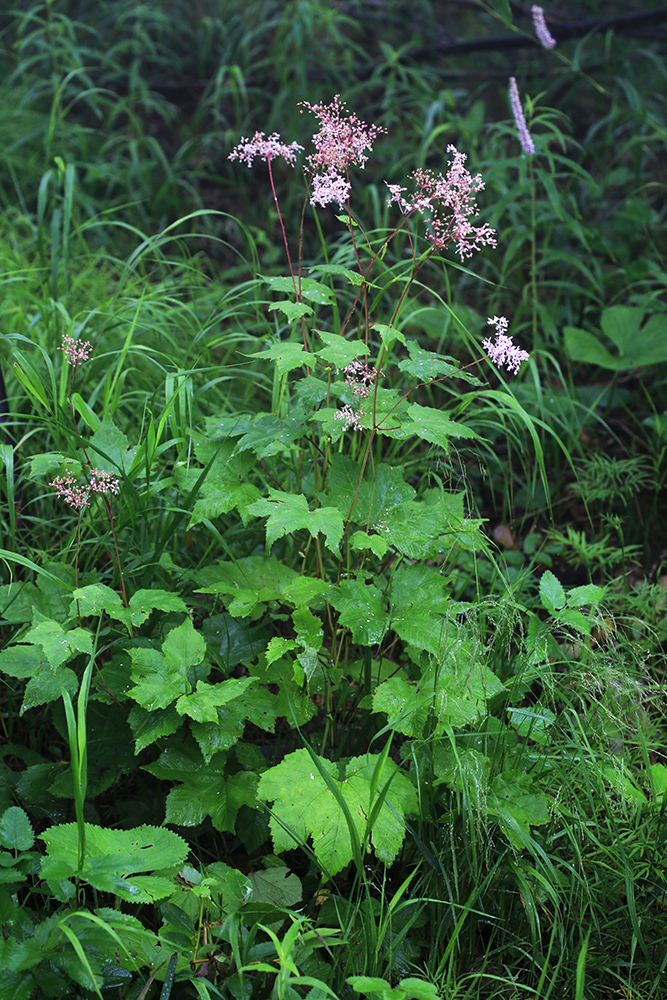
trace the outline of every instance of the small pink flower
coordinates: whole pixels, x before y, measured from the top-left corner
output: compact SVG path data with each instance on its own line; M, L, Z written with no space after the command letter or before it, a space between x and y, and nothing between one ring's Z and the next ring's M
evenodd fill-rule
M527 127L520 99L516 79L510 76L509 88L511 105L522 149L527 155L531 156L535 154L535 147Z
M287 163L292 166L295 164L296 153L303 150L302 146L295 142L288 144L282 142L278 133L274 133L265 138L264 133L258 131L252 139L242 138L239 144L230 152L228 159L233 160L238 159L249 167L251 166L255 157L268 162L279 156L283 156Z
M496 338L495 343L488 339L484 340L482 345L487 352L489 358L499 368L504 367L511 372L518 373L521 362L529 358L530 354L512 343L512 337L507 336L508 320L504 317L495 316L487 320L488 325L496 326Z
M346 382L356 396L360 399L368 398L372 387L378 377L382 377L382 372L367 364L356 359L343 369L346 376Z
M66 471L65 475L57 477L48 485L55 489L58 496L77 511L81 511L89 503L90 489L88 486L81 486L77 484L74 476L71 472Z
M114 474L94 468L91 473L90 487L93 492L105 494L110 493L118 495L120 492L120 484L118 479Z
M457 251L464 260L485 245L496 246L495 231L486 224L475 228L469 220L477 215L476 195L484 186L481 175L472 176L465 167L466 156L458 151L452 144L446 150L453 156L446 176L423 169L416 170L412 175L416 190L412 198L404 197L405 189L397 185L387 184L390 194L388 205L395 201L404 216L417 212L430 212L428 239L436 250L441 250L454 241L457 245Z
M88 360L92 350L92 346L90 342L78 341L68 336L63 336L63 342L60 348L63 351L68 362L75 368L80 364Z
M552 49L556 45L556 41L550 33L546 24L544 12L542 8L537 5L532 5L531 12L536 35L542 46L548 49Z

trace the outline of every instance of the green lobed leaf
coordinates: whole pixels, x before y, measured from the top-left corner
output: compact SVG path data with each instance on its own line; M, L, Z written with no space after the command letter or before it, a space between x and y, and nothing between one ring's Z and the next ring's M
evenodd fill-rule
M566 597L564 589L562 585L550 570L546 570L542 575L540 579L539 588L540 597L543 607L552 614L564 607L566 601Z
M188 669L201 663L204 659L206 651L204 639L195 629L189 616L183 623L170 631L163 643L160 651L154 648L131 648L130 653L132 660L132 678L136 685L128 692L134 700L148 711L167 707L189 688L187 677Z
M316 362L316 355L306 352L302 344L294 342L281 342L272 345L268 348L252 356L276 361L276 371L279 377L296 368L304 366L314 366Z
M550 806L553 800L540 791L526 771L517 770L504 772L496 777L491 784L487 800L488 814L495 816L501 828L512 844L520 848L524 844L514 831L513 824L517 824L524 833L529 834L531 825L542 825L550 820Z
M274 802L270 826L275 852L279 853L312 838L316 856L330 876L336 874L353 859L353 851L350 833L343 810L305 748L287 755L280 764L266 771L260 777L257 797ZM368 755L347 761L343 776L339 776L339 767L324 758L318 758L318 765L329 777L339 796L345 800L360 841L364 840L369 816L379 789L391 780L388 794L379 811L371 833L371 840L378 859L389 864L396 858L405 837L404 813L416 811L417 801L415 790L407 777L390 758L385 758L377 788L372 785L373 768L381 755Z
M343 519L340 511L332 507L309 509L308 500L303 494L291 494L269 487L269 497L255 502L248 509L249 513L262 517L267 517L266 534L267 550L271 547L276 540L284 535L304 528L315 538L320 532L324 534L326 546L337 555L344 528Z
M360 579L344 580L338 587L333 588L329 596L329 602L339 613L339 623L351 629L353 642L366 646L381 642L389 626L389 615L386 599L377 587Z
M290 300L281 300L268 305L268 311L274 311L279 310L284 314L290 324L296 320L313 314L312 308L305 303L301 302L294 302Z
M326 346L319 348L315 352L319 358L334 365L337 369L343 368L362 355L368 355L370 351L369 347L361 340L350 340L341 335L327 331L317 330L316 332Z
M257 681L253 676L235 679L228 679L214 685L199 680L194 693L181 696L176 703L176 710L179 715L187 715L196 722L218 722L218 709L246 692L248 688Z
M92 436L90 440L90 446L96 454L94 464L101 469L116 473L120 470L123 474L128 472L136 454L136 447L130 447L126 435L117 428L109 415L105 415L100 427Z

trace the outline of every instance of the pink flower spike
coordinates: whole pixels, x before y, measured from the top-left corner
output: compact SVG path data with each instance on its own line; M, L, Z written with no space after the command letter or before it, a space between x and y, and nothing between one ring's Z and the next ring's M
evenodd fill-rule
M484 340L482 344L492 362L499 368L504 366L510 372L518 373L522 361L526 360L530 357L529 353L513 344L511 337L507 336L508 320L504 317L495 316L487 320L488 325L496 326L496 338L495 343L488 339Z
M58 496L77 511L81 511L89 502L90 492L90 488L81 486L77 484L74 476L71 472L66 471L65 475L57 477L48 485L55 489Z
M88 360L92 351L92 346L90 342L78 341L68 336L64 335L62 344L60 348L63 351L68 362L75 368L80 364Z
M286 162L292 167L295 163L296 154L303 150L302 146L295 142L288 144L282 142L278 133L274 133L265 138L264 133L258 131L252 139L242 138L240 143L230 152L227 159L244 161L248 167L252 166L253 160L257 158L268 162L279 156L283 156Z
M542 8L537 5L533 5L531 9L531 13L536 34L538 39L544 48L551 49L555 47L556 41L550 33L546 24L544 12Z
M116 495L120 493L120 484L118 479L114 474L97 469L93 469L91 475L90 487L93 492L105 494L111 493Z
M309 204L324 207L336 200L341 210L349 198L351 187L350 183L342 176L331 170L323 174L315 174L312 181L312 191Z
M535 154L535 146L527 128L515 77L510 77L509 86L511 106L519 136L522 149L527 155L531 156Z
M364 414L360 409L356 413L350 405L346 404L334 414L334 419L344 421L344 430L352 429L357 430L363 429L362 421Z

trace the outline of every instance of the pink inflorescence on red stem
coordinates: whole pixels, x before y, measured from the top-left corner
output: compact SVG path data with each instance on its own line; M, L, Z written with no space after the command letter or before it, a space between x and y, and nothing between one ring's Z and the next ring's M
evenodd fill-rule
M239 144L230 152L228 159L233 160L238 159L250 167L255 157L268 162L281 155L289 165L294 166L297 152L303 151L303 147L296 142L286 144L281 141L278 133L274 133L266 138L263 132L257 131L252 139L242 138Z
M494 343L489 339L485 339L482 345L487 352L489 358L499 368L504 367L511 372L518 373L522 361L526 360L530 357L529 353L513 344L512 338L507 335L508 321L505 317L495 316L487 320L488 325L496 326L496 338Z
M550 33L546 23L543 8L534 4L531 8L531 13L535 29L536 35L542 46L548 49L552 49L556 45L556 41Z
M378 378L382 376L382 372L367 364L358 360L354 360L343 369L347 383L358 398L363 399L367 398L370 394L372 386Z
M531 156L535 154L535 146L527 127L521 103L516 80L514 77L510 77L509 85L510 99L512 110L516 125L522 149L527 155Z
M92 351L92 346L90 342L86 341L78 341L68 336L63 336L63 341L60 349L63 351L68 362L75 368L80 364L88 360Z
M91 491L103 494L118 494L120 490L120 485L116 476L111 473L96 469L92 469L90 482L84 486L78 484L72 472L66 471L64 476L59 476L49 483L49 486L56 490L57 495L75 510L80 511L89 504Z
M355 430L362 429L363 412L359 410L355 412L350 405L346 404L334 414L334 419L344 421L344 429L346 430L351 428Z
M345 102L340 101L340 95L336 95L330 104L314 104L303 102L304 106L319 119L320 131L313 136L315 152L307 158L307 171L313 176L313 189L310 203L324 205L336 200L341 207L349 196L350 186L347 176L350 165L356 165L363 168L368 158L365 151L371 150L375 138L386 130L376 125L367 125L345 108Z
M436 250L441 250L454 241L461 259L466 259L485 245L496 247L496 233L486 224L475 228L469 221L477 215L476 195L484 186L481 175L472 176L465 167L466 156L458 151L452 144L446 148L453 156L446 176L423 169L416 170L412 175L416 190L412 197L404 197L405 188L392 184L387 184L390 194L388 205L394 202L406 216L415 212L430 212L428 239Z

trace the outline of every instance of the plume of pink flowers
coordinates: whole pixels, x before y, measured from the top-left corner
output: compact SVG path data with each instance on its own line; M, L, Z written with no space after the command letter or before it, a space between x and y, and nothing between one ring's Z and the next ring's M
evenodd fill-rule
M453 241L461 258L466 259L485 245L496 246L496 233L486 224L475 228L470 221L477 215L476 195L484 186L480 173L473 177L465 167L466 156L458 151L453 145L449 145L446 151L452 155L448 172L445 176L423 169L416 170L412 176L416 190L412 197L404 197L405 188L392 184L387 184L390 194L388 205L394 202L406 216L414 212L430 213L428 238L435 249L440 251Z
M91 472L90 482L86 486L78 484L72 472L66 471L64 476L55 477L48 485L55 490L57 495L75 510L80 511L89 504L91 491L103 494L117 494L121 491L119 481L115 475L95 468Z
M509 372L518 373L522 361L526 360L530 357L529 353L514 344L511 337L507 335L508 321L505 317L495 316L487 319L487 324L496 327L495 343L489 339L483 340L483 346L489 358L499 368L505 367Z

